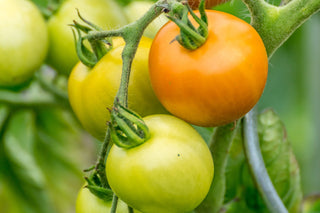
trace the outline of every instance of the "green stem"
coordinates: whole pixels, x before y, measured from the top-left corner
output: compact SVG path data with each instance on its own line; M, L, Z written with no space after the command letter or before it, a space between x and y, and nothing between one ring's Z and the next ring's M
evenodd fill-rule
M103 187L107 187L108 185L107 176L106 178L105 164L105 160L110 149L110 128L108 128L106 134L104 141L104 142L100 151L98 159L96 165L95 170L98 174L99 176Z
M255 106L244 118L244 137L243 144L244 150L253 178L256 183L258 189L264 201L270 212L275 213L287 213L288 211L282 202L273 185L266 169L261 152L257 130L257 111Z
M320 0L292 0L287 4L280 7L272 5L262 0L242 0L248 7L251 13L252 18L251 23L260 35L266 47L267 52L269 57L287 40L294 31L312 15L319 11L320 7Z
M118 198L117 195L114 194L113 196L111 209L110 212L111 213L116 213L117 206L118 202Z
M122 36L126 43L126 44L122 53L122 57L123 63L121 80L120 87L117 94L115 101L119 100L119 103L126 107L127 107L128 87L132 62L136 53L138 46L144 31L147 26L156 18L161 14L163 8L157 5L159 4L154 4L147 12L147 13L135 22L124 27L123 31Z
M231 123L226 125L218 127L217 128L212 136L211 140L208 145L212 155L214 161L215 169L214 167L215 172L213 181L206 197L202 203L196 208L196 213L206 213L208 212L213 213L218 213L222 206L224 201L224 197L226 190L226 180L225 176L227 163L231 146L236 132L237 132L238 125L234 124L235 123Z

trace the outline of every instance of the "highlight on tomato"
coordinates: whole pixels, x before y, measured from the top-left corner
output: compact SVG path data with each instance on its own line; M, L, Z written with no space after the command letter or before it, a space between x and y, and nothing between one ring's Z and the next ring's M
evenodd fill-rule
M78 118L85 129L95 137L102 141L104 138L107 127L107 123L110 119L110 114L108 109L112 109L113 103L117 92L119 88L122 70L122 59L121 55L125 44L124 41L115 40L113 49L110 51L91 69L80 62L75 66L70 75L68 83L68 88L69 100L72 108ZM131 74L129 83L128 102L128 107L143 116L158 113L165 113L167 112L155 96L150 81L148 69L148 60L149 52L152 41L150 38L143 37L140 43L131 68Z
M106 170L107 178L112 189L122 200L141 212L174 213L189 212L198 206L206 196L208 192L213 178L214 168L212 157L207 145L197 131L187 123L177 118L170 115L152 115L144 118L144 120L149 129L150 137L147 141L140 145L129 149L120 147L113 145L109 153L106 164Z
M76 53L72 31L69 25L73 23L73 19L79 21L76 9L78 9L81 14L84 18L106 30L106 29L110 30L121 26L127 23L124 13L114 0L65 0L62 4L57 12L49 19L48 24L50 43L49 51L47 59L49 65L56 69L59 73L69 75L73 67L79 60Z
M194 50L189 50L185 48L176 41L172 42L179 33L180 29L172 21L165 25L158 33L154 39L150 52L149 61L150 78L154 90L158 98L165 108L174 115L192 124L200 126L216 126L226 124L238 119L245 115L258 101L264 89L267 78L268 68L268 59L265 47L262 40L253 27L244 21L232 15L222 12L210 10L206 10L208 21L208 35L207 39L203 45Z
M48 45L48 34L45 21L37 7L32 2L23 0L1 0L0 5L0 82L0 86L14 86L22 83L28 80L41 65L43 62L47 53Z

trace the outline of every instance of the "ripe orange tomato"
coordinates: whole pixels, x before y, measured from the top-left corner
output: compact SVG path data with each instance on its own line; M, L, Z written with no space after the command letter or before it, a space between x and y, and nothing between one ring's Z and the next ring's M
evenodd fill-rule
M154 39L150 52L149 61L149 69L152 86L158 98L165 108L174 115L192 124L203 126L214 126L226 124L240 118L248 112L258 101L264 89L267 77L268 65L268 57L262 40L258 34L252 26L240 19L227 13L210 10L207 10L209 35L206 41L202 46L195 50L189 50L180 45L178 42L171 42L179 33L179 29L172 21L165 25L158 33Z
M205 7L207 8L211 8L218 5L228 1L229 0L206 0ZM188 3L192 9L197 9L199 6L199 4L201 0L188 0Z

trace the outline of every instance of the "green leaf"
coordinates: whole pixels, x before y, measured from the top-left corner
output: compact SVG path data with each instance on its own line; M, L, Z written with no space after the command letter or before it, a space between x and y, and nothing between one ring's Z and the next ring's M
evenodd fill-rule
M34 158L34 133L35 129L34 122L34 114L30 111L17 111L11 118L9 122L6 130L3 136L3 144L6 161L5 176L15 194L19 196L22 202L21 206L24 206L23 212L45 212L49 213L54 212L53 207L49 200L49 198L44 188L45 182L44 176Z
M293 153L283 124L278 116L271 110L267 110L258 116L258 132L260 143L261 152L269 175L275 188L290 213L299 212L302 198L302 195L300 181L300 173L299 168ZM245 160L242 148L239 141L235 140L230 152L228 161L226 177L227 181L227 190L225 196L224 209L228 212L258 212L260 213L269 212L262 199L257 189L251 176L249 168Z

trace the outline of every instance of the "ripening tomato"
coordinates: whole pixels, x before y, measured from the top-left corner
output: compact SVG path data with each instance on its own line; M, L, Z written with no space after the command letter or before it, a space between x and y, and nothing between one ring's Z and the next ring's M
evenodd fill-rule
M73 35L71 29L68 25L73 23L73 19L80 22L76 10L77 8L83 17L93 23L105 29L111 29L119 27L127 23L125 16L119 6L112 0L66 0L61 6L57 12L49 19L48 24L50 43L49 51L47 59L49 65L56 69L59 73L68 75L71 71L73 67L79 60L76 53Z
M29 79L38 68L40 67L44 60L47 53L48 45L48 35L45 21L37 7L32 2L23 0L1 0L0 3L0 86L14 86L22 83Z
M79 192L77 197L76 204L76 213L106 213L110 212L112 203L111 199L109 202L108 202L101 199L92 194L88 188L82 187ZM128 207L123 201L119 199L118 202L116 213L128 213ZM139 211L134 210L135 213L138 213Z
M211 10L207 10L209 35L205 43L195 50L189 50L180 45L178 42L171 42L179 33L179 29L173 22L169 22L159 31L154 40L150 51L149 62L150 77L153 88L158 98L165 108L174 115L192 124L200 126L215 126L225 124L240 118L248 112L258 101L264 89L267 77L268 67L268 57L262 40L259 35L251 25L236 17L226 13Z
M133 148L127 149L113 145L109 153L106 164L106 172L109 183L113 191L124 201L136 209L146 213L179 213L191 211L199 205L206 196L209 190L213 177L214 169L212 156L206 144L200 135L187 123L177 118L170 115L153 115L143 118L150 131L150 138L144 143Z
M123 41L116 40L113 49L104 56L91 70L80 62L75 66L70 75L68 85L69 100L72 108L78 118L85 129L95 137L100 140L104 139L107 126L107 122L110 118L110 114L108 110L112 108L115 96L119 88L122 70L122 58L121 56L124 45ZM143 37L140 43L131 68L131 75L129 83L128 104L129 108L143 116L158 113L165 113L166 111L157 99L152 89L149 77L148 66L148 60L149 52L152 40L148 38Z
M206 0L205 3L205 7L207 8L211 8L218 5L226 2L230 0ZM201 0L188 0L188 3L192 9L197 9L199 6L199 4Z

